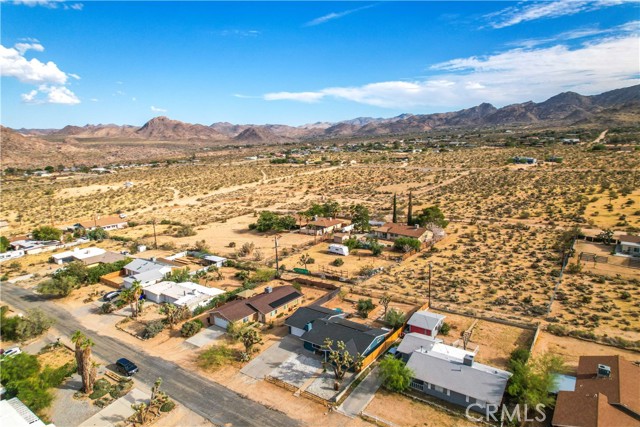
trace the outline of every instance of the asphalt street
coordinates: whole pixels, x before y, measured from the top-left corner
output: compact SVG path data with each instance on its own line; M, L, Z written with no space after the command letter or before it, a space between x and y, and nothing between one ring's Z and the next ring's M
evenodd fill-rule
M301 425L297 421L280 412L268 408L258 403L243 397L219 384L199 376L197 372L188 371L176 364L148 354L116 339L82 328L79 322L67 311L30 290L3 283L1 291L2 300L23 311L32 308L40 308L56 320L55 328L62 334L69 337L77 330L82 330L84 334L95 342L93 351L101 360L114 362L121 357L125 357L135 362L139 368L139 372L134 378L150 387L159 376L163 381L162 388L168 395L218 426L280 426L285 427Z

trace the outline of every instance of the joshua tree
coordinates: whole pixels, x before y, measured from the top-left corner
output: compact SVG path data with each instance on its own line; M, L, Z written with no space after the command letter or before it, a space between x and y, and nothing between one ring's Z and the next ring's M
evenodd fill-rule
M331 339L326 338L322 349L328 352L328 362L325 362L325 366L330 365L334 372L335 378L334 389L338 391L340 383L349 369L358 367L362 362L363 358L359 353L352 355L347 351L345 343L342 341L337 341L336 348L333 347L334 343Z
M75 346L75 355L79 374L82 376L82 391L87 394L91 394L92 393L97 374L96 364L92 360L92 352L91 347L94 346L94 342L78 330L72 335L71 339Z
M243 360L250 360L254 345L263 343L260 333L255 329L251 327L247 327L240 331L239 337L245 348L245 352L241 355Z
M383 316L386 316L389 304L390 304L391 300L391 296L387 293L385 291L385 294L380 298L379 303L381 305L384 307L384 311Z

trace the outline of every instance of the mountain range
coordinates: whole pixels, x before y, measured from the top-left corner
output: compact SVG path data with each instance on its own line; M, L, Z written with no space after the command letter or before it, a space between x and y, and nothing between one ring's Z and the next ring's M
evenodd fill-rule
M68 126L61 129L21 129L15 130L22 135L61 138L110 138L183 141L192 140L248 144L287 142L302 140L423 133L434 129L523 125L560 126L618 123L638 119L638 115L627 113L638 113L640 109L640 84L591 96L584 96L574 92L561 93L541 103L527 102L505 106L499 109L486 102L474 107L453 112L428 114L404 114L390 118L361 117L336 123L320 122L296 127L276 124L258 125L218 122L208 125L186 123L162 116L153 118L141 127L126 125L122 126L111 124L102 125Z

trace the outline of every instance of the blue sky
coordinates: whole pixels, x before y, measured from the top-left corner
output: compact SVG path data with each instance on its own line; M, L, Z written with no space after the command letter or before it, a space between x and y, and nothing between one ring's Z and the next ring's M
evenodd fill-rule
M111 2L38 0L34 1L2 1L0 67L2 72L1 123L11 127L43 128L102 123L141 125L154 116L163 115L186 122L209 124L220 121L236 123L280 123L297 125L319 121L337 121L362 116L389 117L407 112L422 113L451 111L487 102L499 106L530 100L538 102L566 89L589 95L639 83L640 9L637 3L622 0L518 2L253 2Z

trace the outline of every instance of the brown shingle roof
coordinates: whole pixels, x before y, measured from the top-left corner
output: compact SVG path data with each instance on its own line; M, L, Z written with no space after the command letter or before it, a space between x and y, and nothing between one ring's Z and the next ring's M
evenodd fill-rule
M405 224L401 224L389 222L384 224L381 226L376 228L374 231L382 233L389 233L407 237L418 238L422 237L428 230L425 228L412 226Z
M325 218L318 218L318 219L310 222L309 225L322 228L325 228L344 224L347 221L337 219Z
M303 295L293 287L288 285L273 288L270 293L262 293L246 299L232 301L212 311L211 314L216 315L230 321L235 321L240 320L257 312L266 314L284 305L293 300Z
M127 223L127 221L115 216L110 217L105 217L99 218L95 220L84 221L79 223L83 228L91 228L96 226L99 227L103 227L116 224Z
M636 243L640 243L640 236L626 235L622 235L617 239L623 242Z
M562 391L559 393L552 423L554 426L609 427L640 427L640 368L620 356L581 356L579 362L575 392ZM598 363L611 367L611 375L607 378L597 378ZM635 418L631 413L637 414Z
M90 265L98 263L112 263L123 260L126 258L124 255L117 253L108 251L103 254L83 259L82 262L86 265Z

